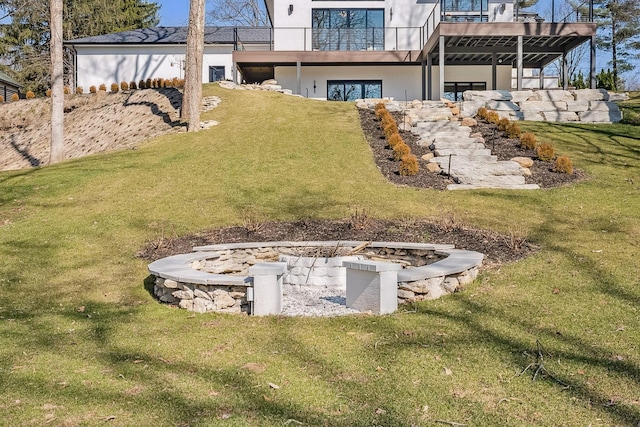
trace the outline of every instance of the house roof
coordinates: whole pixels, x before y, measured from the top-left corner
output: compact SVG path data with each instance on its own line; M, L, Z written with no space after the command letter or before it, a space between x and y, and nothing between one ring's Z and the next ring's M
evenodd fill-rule
M187 36L187 27L155 27L151 28L138 29L108 34L65 41L65 44L72 45L103 45L134 44L186 44ZM215 27L209 26L205 28L205 44L232 44L237 42L250 43L268 43L272 41L270 27Z
M23 86L20 84L15 80L1 71L0 72L0 82L8 84L15 87L20 88Z

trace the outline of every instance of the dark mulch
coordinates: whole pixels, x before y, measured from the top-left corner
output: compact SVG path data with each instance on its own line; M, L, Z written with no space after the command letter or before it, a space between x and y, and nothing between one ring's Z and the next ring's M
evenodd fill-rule
M478 230L465 227L454 215L446 215L438 224L421 220L402 220L394 221L373 219L364 214L344 220L303 220L292 222L253 222L245 227L240 226L209 230L183 237L171 239L160 238L147 244L137 255L145 260L154 260L172 255L191 252L193 247L211 244L245 242L334 240L419 242L441 244L454 244L457 248L477 251L486 255L485 266L493 266L508 262L514 262L530 254L536 250L535 246L523 240L521 236L506 236L484 230Z
M362 213L345 220L303 220L292 222L263 222L249 221L245 227L231 227L204 231L193 235L171 239L160 238L148 243L137 255L144 259L153 260L176 254L190 252L194 246L223 243L273 241L339 240L424 242L442 244L453 244L458 248L478 251L486 255L485 266L493 266L516 261L534 252L537 248L516 233L508 236L488 231L468 228L451 214L443 216L437 223L418 220L376 220ZM417 137L407 131L400 134L419 160L420 170L416 176L408 177L398 175L399 162L395 161L372 110L360 110L361 125L372 150L377 165L382 174L395 184L423 188L442 190L452 181L445 175L426 172L426 162L420 157L429 152L429 148L417 145ZM520 147L519 140L508 138L492 124L481 122L472 131L482 133L486 145L501 161L517 157L529 157L535 159L531 177L527 178L527 183L535 183L545 188L567 185L585 178L585 174L578 169L571 175L553 172L551 164L537 160L534 150L525 150ZM401 114L395 113L397 122L402 122Z

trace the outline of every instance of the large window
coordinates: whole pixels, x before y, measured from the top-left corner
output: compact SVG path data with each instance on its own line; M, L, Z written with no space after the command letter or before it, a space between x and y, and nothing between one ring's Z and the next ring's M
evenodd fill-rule
M313 45L313 50L384 50L384 9L312 9Z
M458 83L460 82L445 82L444 89L445 92L443 97L452 101L459 101L463 99L463 95L464 91L472 90L481 91L486 90L486 82Z
M373 98L382 98L382 81L327 81L327 99L334 101L353 101L358 99Z

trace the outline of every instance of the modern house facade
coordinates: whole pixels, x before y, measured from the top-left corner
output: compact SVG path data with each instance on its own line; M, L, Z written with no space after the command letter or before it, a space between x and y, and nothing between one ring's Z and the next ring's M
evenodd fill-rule
M527 87L547 88L554 82L541 72L534 77L526 70L541 70L557 58L566 58L571 50L584 43L591 43L591 84L595 86L595 26L591 4L568 16L546 22L534 13L523 12L514 1L490 0L264 0L272 27L250 28L207 28L203 81L213 81L222 77L236 81L257 82L274 77L281 86L306 97L334 100L351 100L360 98L433 99L444 97L457 101L465 90L521 89ZM148 77L179 77L185 50L186 32L185 28L156 28L69 41L67 45L75 52L77 84L84 87L110 81L137 80Z
M105 84L145 80L149 78L183 78L187 34L186 27L158 27L121 32L67 41L64 46L72 52L73 76L70 80L87 91L90 87ZM235 79L232 52L239 49L262 50L270 50L269 38L262 39L267 33L262 29L226 27L205 27L205 46L203 58L203 82ZM238 40L244 40L244 44Z

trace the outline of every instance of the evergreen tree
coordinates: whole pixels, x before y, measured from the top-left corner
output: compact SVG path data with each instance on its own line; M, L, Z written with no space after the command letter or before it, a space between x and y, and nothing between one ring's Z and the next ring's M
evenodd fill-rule
M50 65L49 44L50 38L48 1L36 0L0 0L0 16L7 16L8 23L0 25L0 63L3 71L12 76L29 90L42 94L50 86ZM157 25L159 21L157 14L159 7L156 3L148 3L144 0L64 0L63 9L63 35L65 40Z
M599 25L599 35L597 44L599 48L611 52L612 79L613 85L612 90L622 89L622 83L620 79L620 74L633 69L632 60L638 57L637 51L640 47L640 0L611 0L595 11Z

